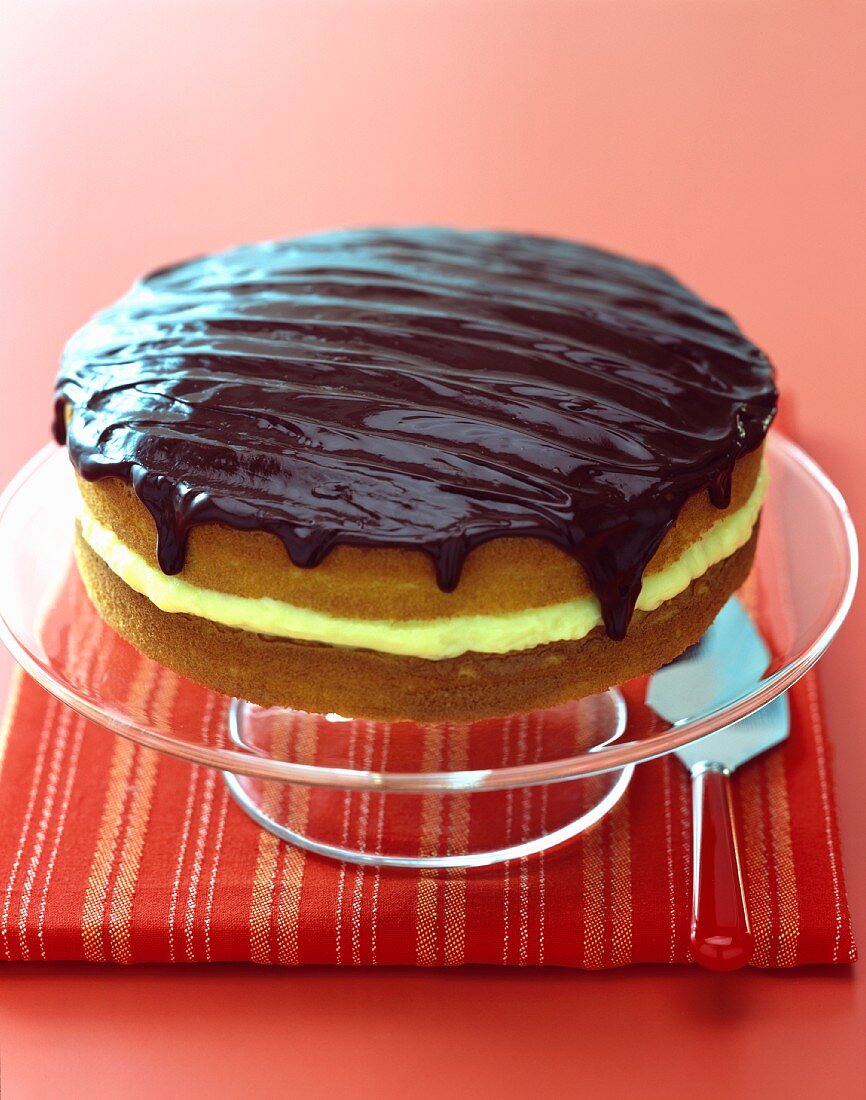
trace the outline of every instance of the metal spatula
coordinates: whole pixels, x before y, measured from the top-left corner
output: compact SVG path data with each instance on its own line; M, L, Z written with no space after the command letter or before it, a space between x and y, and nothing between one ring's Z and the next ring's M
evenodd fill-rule
M746 905L729 777L738 766L784 741L790 731L788 699L782 695L752 715L676 751L692 778L693 820L693 884L691 946L695 961L712 970L730 970L744 966L752 956L753 940ZM769 651L737 599L731 599L701 641L651 678L646 703L665 720L675 723L707 714L754 687L769 664Z

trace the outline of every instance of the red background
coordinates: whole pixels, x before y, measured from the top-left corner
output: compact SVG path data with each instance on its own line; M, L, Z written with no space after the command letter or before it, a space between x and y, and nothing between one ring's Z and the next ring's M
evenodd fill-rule
M52 376L64 337L145 268L232 242L345 224L419 222L506 227L572 235L662 263L733 314L775 360L803 442L847 494L856 519L866 514L866 200L866 6L856 1L519 0L78 0L7 0L0 12L0 341L0 483L47 438ZM853 973L805 972L719 976L669 969L601 973L260 971L240 968L115 970L96 968L6 966L0 974L0 1085L3 1097L237 1095L272 1087L306 1096L550 1091L600 1097L699 1089L703 1095L860 1096L866 1076L866 983ZM866 744L860 687L866 623L862 598L821 669L836 747L841 823L855 929L866 938Z

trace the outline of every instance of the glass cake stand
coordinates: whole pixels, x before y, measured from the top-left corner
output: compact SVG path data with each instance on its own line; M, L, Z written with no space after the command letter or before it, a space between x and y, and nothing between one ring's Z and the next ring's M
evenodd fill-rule
M141 656L106 626L89 603L71 556L77 495L66 453L50 445L22 469L0 499L0 636L22 667L48 691L91 720L150 749L221 771L235 800L259 825L294 845L348 862L394 867L462 868L483 866L544 851L584 831L612 809L625 792L636 766L746 717L785 691L820 658L849 610L856 579L857 551L853 527L841 495L803 450L774 433L767 444L770 482L753 574L739 597L773 656L760 678L739 669L735 652L725 673L726 695L711 710L671 724L649 714L644 681L545 711L464 725L389 723L261 708L239 700L225 700Z

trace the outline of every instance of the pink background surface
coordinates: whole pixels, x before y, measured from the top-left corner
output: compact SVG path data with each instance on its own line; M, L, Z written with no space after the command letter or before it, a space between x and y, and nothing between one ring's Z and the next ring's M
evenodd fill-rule
M860 2L599 0L595 3L491 0L273 0L145 0L6 1L0 13L0 373L0 484L47 438L52 377L65 336L147 267L237 241L347 224L416 222L503 227L568 234L663 263L734 315L775 360L803 442L846 493L857 520L866 515L866 201L866 7ZM865 1078L866 983L862 965L852 973L820 971L722 976L668 969L600 973L261 971L240 968L115 970L95 967L5 967L0 974L0 1094L5 1097L230 1096L272 1087L306 1096L548 1091L607 1097L631 1088L646 1096L690 1087L707 1096L860 1096ZM821 669L837 760L841 823L855 927L866 949L866 756L862 688L866 617L862 597Z

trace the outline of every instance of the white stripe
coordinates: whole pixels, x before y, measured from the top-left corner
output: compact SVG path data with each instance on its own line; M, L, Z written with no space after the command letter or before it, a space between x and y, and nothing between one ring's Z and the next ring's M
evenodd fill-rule
M545 909L545 872L544 849L538 854L538 893L539 915L538 952L538 965L544 965ZM535 742L533 754L533 759L537 764L541 759L544 742L545 722L544 713L537 715L535 726ZM549 788L544 784L540 790L540 834L544 835L546 831Z
M170 962L176 962L174 936L180 885L190 833L197 789L199 768L191 766L180 842L172 888L168 920L168 941ZM217 696L208 692L202 723L205 728L209 728Z
M371 931L371 948L373 965L378 965L377 951L378 947L377 937L378 925L378 907L381 869L376 867L374 877L372 896ZM379 807L376 830L376 850L381 853L384 833L384 822L387 797L384 793L379 793ZM386 771L391 735L391 723L383 723L383 746L380 770Z
M359 863L355 869L355 878L353 894L352 923L352 960L354 965L361 965L361 927L363 886L365 867ZM366 791L361 796L361 806L359 815L357 832L358 838L358 850L364 853L366 846L366 834L369 818L370 793ZM362 766L364 770L370 770L375 740L375 725L371 722L365 723L366 741Z
M81 716L76 716L76 724L61 804L55 829L54 839L46 870L41 897L37 925L40 954L43 960L47 959L44 934L49 890L63 837L86 728L86 720ZM82 647L81 672L88 674L94 652L98 653L94 671L94 683L100 681L108 665L111 649L105 642L106 629L101 623L98 629L88 631L89 645Z
M212 961L211 933L214 896L229 802L228 789L224 784L221 791L221 805L216 836L214 841L215 849L208 888L207 901L205 915L205 956L207 963Z
M26 929L33 887L46 840L60 778L60 772L73 713L69 707L62 706L59 723L54 732L54 744L49 765L41 814L34 838L30 860L24 879L21 893L18 930L20 955L22 959L29 959L29 949L27 945Z
M503 964L507 966L509 959L509 927L510 905L510 863L506 861L503 865L504 886L503 909ZM502 732L503 744L501 766L506 767L509 763L510 744L513 718L509 717L503 721ZM504 846L509 845L511 838L513 815L513 791L509 789L506 794L506 822Z
M836 930L834 945L833 962L840 962L841 940L843 918L839 869L831 825L831 811L828 769L823 740L824 736L823 724L814 681L814 672L803 678L810 711L810 717L817 733L814 739L824 821L824 829L833 890Z
M44 932L49 891L65 828L84 737L86 725L84 718L79 716L76 721L76 725L72 748L69 759L68 769L56 827L54 841L47 866L42 891L37 924L41 959L47 960Z
M676 893L673 856L673 833L671 773L673 767L679 767L679 763L675 764L669 757L660 761L663 780L663 795L665 819L666 857L667 870L670 924L669 963L674 963L676 956Z
M198 890L204 859L205 848L211 818L217 773L212 769L207 769L194 850L194 855L188 891L184 927L186 955L188 961L195 961L194 944L194 921ZM222 708L213 707L218 724L223 718ZM211 727L207 735L207 744L213 743L215 731Z
M8 938L8 921L14 888L29 833L47 752L49 730L53 727L54 720L59 704L53 696L49 700L43 717L29 797L19 837L17 852L12 865L5 895L2 917L2 935L6 960L11 960Z
M521 857L519 865L520 916L519 947L519 965L526 965L528 960L529 885L528 874L528 857ZM531 817L531 801L534 788L524 787L521 793L522 806L521 821L521 840L528 840ZM523 714L518 721L518 764L526 763L527 753L528 715Z
M347 866L345 862L341 862L339 871L338 892L335 917L336 965L343 965L342 952L342 933L343 903ZM344 797L344 805L343 822L341 836L341 846L345 848L348 842L352 791L347 791ZM348 767L354 768L357 731L358 723L352 721L350 733Z
M214 842L214 852L209 881L204 921L205 956L207 962L212 961L211 950L211 932L214 897L223 840L229 800L228 790L226 786L222 784L219 815L216 836ZM220 748L224 747L226 738L227 704L225 701L222 708L222 721L217 725L216 740L216 746Z

